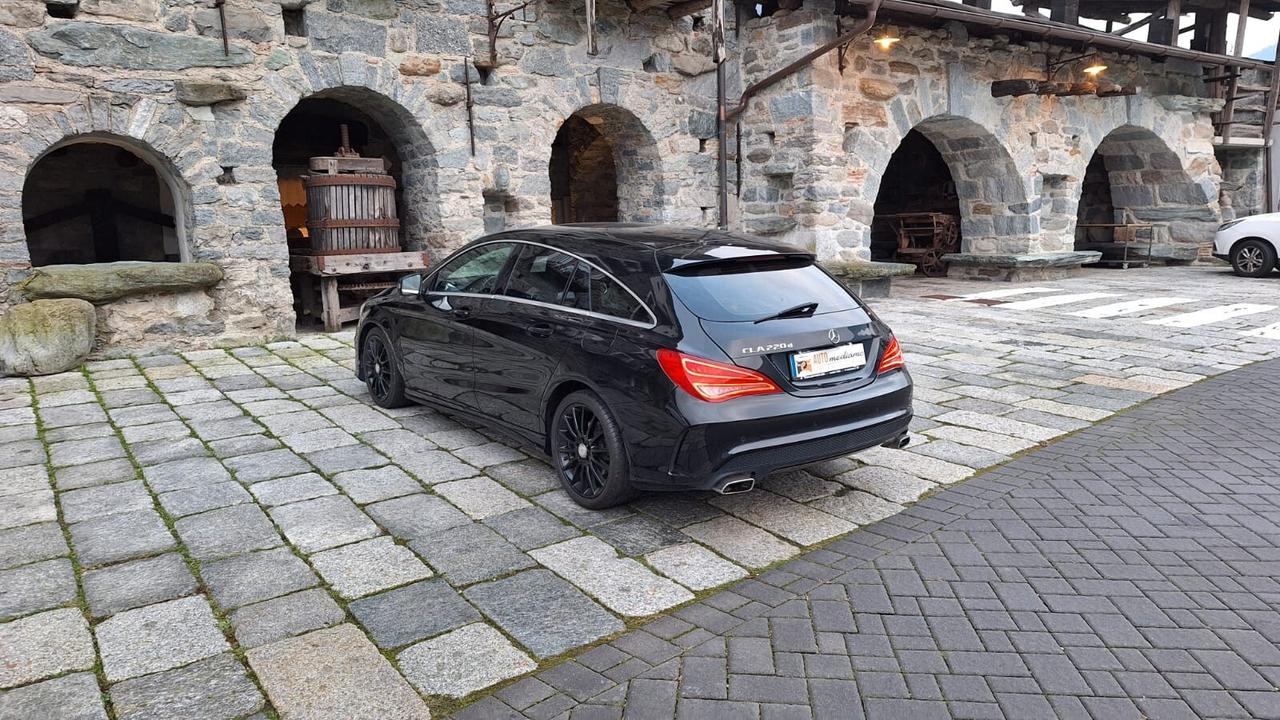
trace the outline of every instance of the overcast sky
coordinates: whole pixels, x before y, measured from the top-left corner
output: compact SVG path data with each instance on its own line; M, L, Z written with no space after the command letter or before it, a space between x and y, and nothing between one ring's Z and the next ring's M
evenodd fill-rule
M1264 59L1272 59L1271 48L1276 44L1278 31L1280 31L1280 16L1267 22L1251 18L1248 23L1244 45L1244 55L1249 56L1264 50L1269 51ZM1021 7L1013 7L1011 0L993 0L993 9L1021 15ZM1234 42L1234 32L1236 17L1233 13L1230 18L1228 38L1229 52ZM1137 39L1146 39L1146 29L1140 29L1131 35ZM1191 33L1181 36L1181 44L1185 46L1189 43ZM1135 21L1143 18L1143 14L1136 14L1132 16ZM1091 23L1097 25L1100 29L1104 23Z

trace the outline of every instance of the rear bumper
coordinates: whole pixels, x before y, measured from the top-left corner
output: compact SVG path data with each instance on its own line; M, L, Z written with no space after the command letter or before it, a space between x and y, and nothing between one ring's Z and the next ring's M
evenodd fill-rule
M1226 261L1230 262L1230 255L1226 253L1221 253L1216 252L1212 253L1212 257L1220 259Z
M643 489L710 490L726 478L744 476L762 478L772 472L849 454L896 440L905 434L912 418L911 400L912 388L909 374L902 372L883 377L845 396L805 400L806 409L801 412L694 425L685 429L665 468L635 468L633 482Z

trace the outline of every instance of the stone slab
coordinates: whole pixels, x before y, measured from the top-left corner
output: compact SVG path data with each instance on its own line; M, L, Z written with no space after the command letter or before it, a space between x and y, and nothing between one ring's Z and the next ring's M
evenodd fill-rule
M192 596L122 612L105 620L93 629L102 657L104 675L112 682L170 669L229 650L229 646L222 634L207 602L203 597Z
M305 473L255 483L249 486L250 493L264 506L271 507L339 493L332 484L316 473Z
M201 566L201 575L210 592L221 608L229 609L287 594L316 585L318 580L308 565L286 548L276 548L236 556Z
M472 518L479 520L513 510L529 507L530 503L491 479L484 477L466 479L442 483L434 486L434 490Z
M78 609L65 608L45 612L0 624L0 689L15 687L74 670L86 670L92 668L95 662L94 648L87 623Z
M431 577L433 571L424 564L409 549L395 543L391 537L383 536L318 553L310 557L310 562L326 583L345 598L354 599L379 591Z
M372 504L365 507L365 511L382 527L397 538L411 540L427 537L439 531L466 525L472 522L467 516L442 498L420 494L416 494Z
M685 527L683 531L692 538L710 547L722 555L749 568L762 568L793 556L798 552L797 548L761 529L734 517L724 516Z
M64 558L58 558L31 564L8 570L0 571L0 621L67 604L75 601L77 597L76 581L70 561Z
M708 589L746 577L748 573L741 567L717 555L703 546L691 542L660 549L644 555L646 562L661 574L696 592Z
M428 695L461 698L505 680L534 670L538 666L529 656L512 645L501 633L482 623L475 623L409 647L398 654L397 660L406 677L421 692Z
M93 519L71 525L70 532L79 562L86 567L125 560L132 558L159 553L175 546L175 541L162 519L153 509L148 508Z
M553 657L579 646L588 644L623 630L624 624L572 585L547 570L530 570L506 578L476 585L466 590L463 594L509 635L539 658Z
M692 594L678 584L655 574L636 561L628 558L619 558L614 548L596 537L584 536L530 552L537 561L589 593L614 612L631 617L648 616L693 599Z
M210 511L176 520L175 528L194 558L206 562L251 551L267 549L283 544L278 532L260 508L249 503Z
M156 557L140 559L85 572L83 576L84 594L93 617L100 618L125 610L152 604L194 593L197 588L196 580L180 555L172 552Z
M483 522L495 530L515 546L526 551L533 548L542 547L575 537L581 534L579 530L539 507L535 506L511 511L486 518Z
M419 483L398 467L394 466L372 469L357 469L339 473L333 476L333 481L355 502L361 505L420 492L424 489Z
M486 525L474 523L433 534L412 542L410 547L438 571L442 573L454 586L463 586L534 566L534 560Z
M237 642L241 647L250 648L271 643L284 638L339 624L346 619L346 614L333 600L325 590L311 589L239 608L230 614L230 620Z
M376 536L382 531L345 496L331 495L272 508L270 512L273 519L291 543L307 554Z
M249 664L259 679L273 705L282 717L301 720L430 720L430 712L416 692L356 626L345 624L251 649L248 653Z
M264 708L265 700L241 663L230 653L223 653L180 668L119 682L112 686L109 692L117 720L165 720L169 718L181 718L185 720L220 720L247 716Z
M78 672L0 693L0 720L108 720L96 677L90 672Z
M368 631L377 645L385 649L403 646L462 626L480 619L480 614L441 579L420 582L354 601L348 606L350 611Z

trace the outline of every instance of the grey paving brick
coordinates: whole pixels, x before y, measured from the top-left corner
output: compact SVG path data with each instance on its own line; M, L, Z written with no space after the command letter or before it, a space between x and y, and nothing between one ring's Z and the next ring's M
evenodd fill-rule
M108 680L113 682L173 668L226 651L230 649L219 628L206 600L197 595L121 612L105 620L93 629L102 658L104 673Z
M0 717L4 720L23 720L39 718L58 718L62 720L106 720L107 716L96 679L92 673L78 672L14 689L0 694Z
M469 524L463 526L430 534L412 542L409 546L455 586L462 586L504 575L536 565L533 559L489 528L481 524Z
M7 570L0 571L0 621L6 620L38 611L50 609L73 602L77 596L76 582L70 561L66 559L52 559Z
M81 564L87 567L158 553L173 547L175 543L174 539L158 513L149 508L90 519L70 526L72 543Z
M480 614L441 579L433 579L391 590L354 601L349 606L350 611L369 632L378 647L386 649L398 647L446 632L481 619Z
M464 591L464 596L500 627L540 658L551 657L622 630L623 624L576 588L546 570L529 570L510 577L473 586Z
M157 496L157 500L168 514L173 517L181 517L206 511L252 501L250 494L238 483L229 481L164 493Z
M581 535L580 531L539 507L526 507L486 518L483 522L495 530L518 548L527 550L546 546Z
M176 460L143 468L143 475L153 492L159 493L195 487L230 480L231 476L216 459L205 457Z
M54 471L54 478L57 489L61 491L120 482L134 479L139 472L127 458L114 459L60 468Z
M239 608L231 613L229 617L236 639L240 646L250 648L274 642L281 639L336 625L344 621L347 617L343 611L323 589L311 589Z
M135 560L85 572L83 576L84 593L92 615L100 618L125 610L152 604L194 593L197 588L196 581L181 556L175 553L168 553L156 557Z
M244 666L228 652L180 668L120 682L109 688L113 707L117 718L139 720L146 718L179 717L195 720L212 720L249 715L262 709L265 703L262 694L247 674Z
M210 511L182 518L175 522L175 529L196 560L209 561L251 551L271 548L284 544L278 533L264 513L255 505L245 504Z
M307 564L286 548L275 549L252 552L203 565L200 570L204 581L216 602L225 610L287 594L316 585L318 580Z
M406 540L413 540L429 536L436 532L471 524L471 519L442 498L421 494L416 494L368 505L364 509L379 525L398 538Z
M46 559L67 555L69 551L61 529L56 522L48 522L0 530L0 568L6 568Z

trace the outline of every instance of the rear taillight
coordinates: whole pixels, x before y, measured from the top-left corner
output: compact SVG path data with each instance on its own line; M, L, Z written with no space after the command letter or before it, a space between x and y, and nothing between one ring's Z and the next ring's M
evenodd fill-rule
M899 343L895 336L890 338L882 354L877 369L877 374L883 374L895 370L901 369L905 367L905 363Z
M666 375L678 386L694 397L709 402L719 402L743 396L779 393L781 389L771 380L759 372L729 364L717 362L666 349L661 349L656 353L659 363Z

